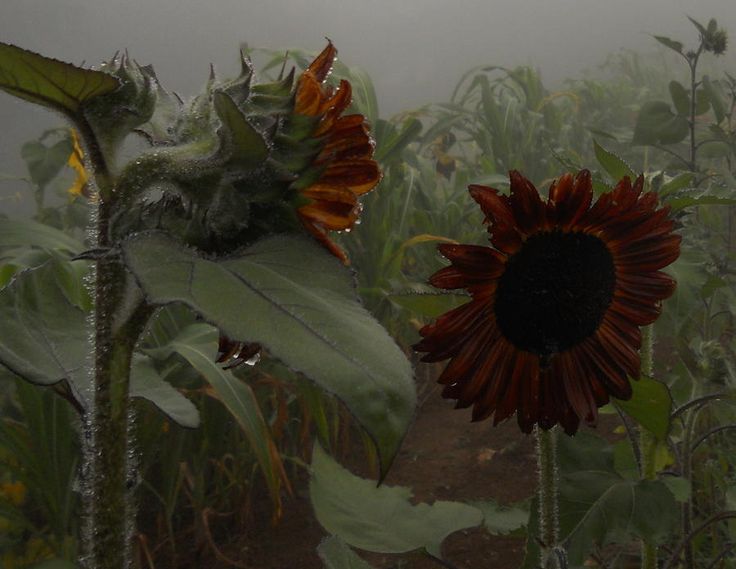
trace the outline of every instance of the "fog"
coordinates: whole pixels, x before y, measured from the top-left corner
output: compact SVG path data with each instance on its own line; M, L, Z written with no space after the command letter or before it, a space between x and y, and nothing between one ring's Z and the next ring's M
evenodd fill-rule
M186 95L195 94L207 76L210 62L224 75L237 71L237 50L242 41L254 47L281 49L295 47L319 51L328 37L334 41L345 64L362 66L374 80L382 115L388 116L401 110L448 98L461 73L478 64L504 65L529 64L541 69L546 84L577 76L603 62L607 54L625 48L648 52L658 49L650 34L666 35L696 42L696 33L685 15L705 21L714 16L724 28L736 35L736 10L732 0L376 0L365 1L349 0L167 0L0 0L0 40L72 62L93 65L124 48L140 63L153 63L164 86ZM18 155L20 143L61 122L61 118L0 93L0 120L4 128L0 148L0 174L23 175ZM725 56L733 59L733 48Z

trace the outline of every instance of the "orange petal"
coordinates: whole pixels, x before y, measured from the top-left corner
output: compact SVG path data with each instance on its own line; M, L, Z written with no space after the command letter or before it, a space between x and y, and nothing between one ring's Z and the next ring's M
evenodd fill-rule
M337 50L329 39L328 44L309 66L306 71L312 73L317 80L321 83L325 80L332 68L335 59L337 55Z

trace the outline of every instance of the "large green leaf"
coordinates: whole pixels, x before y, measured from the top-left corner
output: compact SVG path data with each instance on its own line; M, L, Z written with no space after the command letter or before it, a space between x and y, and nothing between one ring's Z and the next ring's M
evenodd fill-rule
M653 543L660 543L670 538L678 520L679 509L673 495L666 485L659 481L638 481L624 480L610 473L589 471L567 474L560 487L561 500L566 503L561 509L561 516L573 516L578 522L563 541L571 565L582 565L594 543L603 546L611 542L624 543L634 538L641 538Z
M354 552L350 548L343 540L336 536L330 536L322 541L317 548L318 553L324 564L324 569L373 569L370 565L362 559Z
M615 400L615 404L641 425L655 435L658 440L662 441L666 439L670 425L670 417L673 401L667 385L649 377L643 377L637 381L631 381L633 394L630 400L626 401L620 400Z
M491 534L498 535L506 535L521 529L527 525L530 512L527 506L514 505L509 507L505 507L492 500L480 502L472 502L469 504L479 509L483 514L483 522L484 526Z
M30 220L13 220L5 218L0 218L0 247L37 247L52 250L61 250L75 255L83 250L83 245L80 241L53 227Z
M87 317L84 311L70 302L65 289L65 275L58 261L52 260L39 267L21 272L0 292L0 363L24 379L33 383L47 385L66 379L76 390L88 382L85 358L90 351Z
M702 79L703 89L712 108L716 119L716 123L720 123L725 118L727 111L727 99L720 81L711 81L708 75L704 75Z
M328 532L339 537L352 546L369 551L387 553L402 553L424 548L432 555L440 557L441 542L453 532L481 525L483 518L480 509L457 502L437 501L431 505L423 503L413 505L410 500L412 494L410 488L398 487L376 486L375 481L359 478L342 467L327 454L320 446L316 445L313 452L310 496L317 519Z
M376 443L381 457L382 473L386 472L414 415L416 396L410 365L398 347L358 301L350 272L333 257L312 242L296 236L278 236L266 239L248 248L239 256L215 261L207 259L177 244L164 234L150 233L136 236L123 245L125 262L136 276L150 301L157 304L180 302L186 304L233 339L260 343L273 355L298 372L302 373L342 400Z
M34 103L71 115L77 115L84 103L98 96L115 91L119 86L119 81L112 75L102 72L80 68L9 44L0 43L0 88L11 94Z
M639 113L634 131L632 143L643 145L676 144L685 139L689 133L689 126L688 121L685 117L673 113L668 103L661 101L653 101L644 104Z
M669 82L669 89L672 100L673 103L678 115L687 117L690 113L690 106L691 102L689 93L682 84L677 81L673 80Z
M152 403L179 425L190 428L197 428L200 423L199 413L194 404L175 388L161 378L150 359L142 357L135 360L131 369L130 390L131 397L144 398Z
M222 402L238 423L249 442L262 470L272 496L278 500L282 475L278 453L272 439L270 430L263 417L256 397L250 386L216 364L218 334L216 329L204 323L197 323L187 327L168 345L168 349L181 355L211 386L218 399Z

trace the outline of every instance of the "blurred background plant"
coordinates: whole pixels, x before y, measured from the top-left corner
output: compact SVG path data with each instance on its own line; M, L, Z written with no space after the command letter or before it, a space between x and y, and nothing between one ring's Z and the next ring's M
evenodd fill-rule
M567 82L555 92L545 87L538 69L483 66L466 71L449 100L382 118L370 76L338 62L330 81L348 78L353 86L353 108L372 123L377 158L384 174L380 187L364 198L360 225L338 239L356 267L362 300L409 354L418 327L465 299L462 295L441 293L425 285L426 277L443 263L434 250L438 241L483 242L476 209L466 195L470 182L506 188L508 169L519 169L541 189L564 169L592 168L596 190L608 189L622 176L644 171L647 184L671 207L683 238L683 254L672 270L679 287L657 323L654 378L641 378L634 401L609 407L621 420L616 443L586 432L564 442L561 451L562 538L570 553L570 567L628 568L631 549L609 545L640 539L657 544L663 567L734 567L736 501L734 385L736 212L735 132L736 78L715 68L712 60L726 49L724 32L714 20L705 25L692 20L700 38L692 50L673 38L654 36L668 50L649 58L627 50L614 55L594 74ZM315 439L334 456L348 456L357 441L375 461L375 450L332 396L271 360L232 369L246 395L242 408L223 413L223 401L172 345L186 327L203 326L186 313L163 309L145 339L144 351L153 358L158 372L197 405L201 427L192 430L148 407L140 408L136 426L144 460L139 562L142 567L201 566L209 559L239 567L221 546L238 540L248 517L264 514L253 509L254 496L265 491L271 496L271 516L276 522L295 487L304 482ZM74 559L77 510L75 473L79 458L74 415L62 396L3 377L0 440L0 546L6 567L22 567L46 557ZM54 257L63 268L69 293L80 303L86 302L82 274L67 260L79 250L89 210L73 165L74 140L68 129L48 131L22 148L36 207L33 223L0 222L0 282L5 285L17 271ZM307 53L252 50L254 58L266 58L262 73L276 75L290 59L303 69L310 62ZM419 365L420 402L434 394L435 367ZM347 480L352 476L324 458L312 474ZM331 541L320 550L323 558L354 555L343 542ZM486 505L482 510L489 530L510 514ZM536 561L535 526L531 516L526 568ZM657 476L646 481L641 453L652 453ZM312 495L318 517L328 527L331 514ZM655 437L652 448L642 449L637 434L643 430ZM365 542L341 533L348 545L369 549ZM654 513L636 502L658 508L656 525L647 521ZM387 551L376 538L373 551ZM381 502L366 490L366 501Z

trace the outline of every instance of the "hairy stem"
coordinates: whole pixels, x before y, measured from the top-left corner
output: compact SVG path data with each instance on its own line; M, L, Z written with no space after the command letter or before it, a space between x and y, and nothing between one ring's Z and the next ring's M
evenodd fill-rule
M644 480L655 480L657 475L655 458L657 442L654 436L643 427L640 431L640 439L639 443L641 462L641 475ZM653 326L650 325L642 329L641 365L641 375L650 378L653 374L653 355L654 335ZM642 540L642 569L657 569L657 546L648 540Z
M558 485L558 473L556 459L556 429L545 430L537 427L535 431L536 435L539 477L538 499L539 503L539 533L542 544L541 559L541 567L546 568L552 559L552 563L557 564L557 558L552 554L558 543L559 536Z

